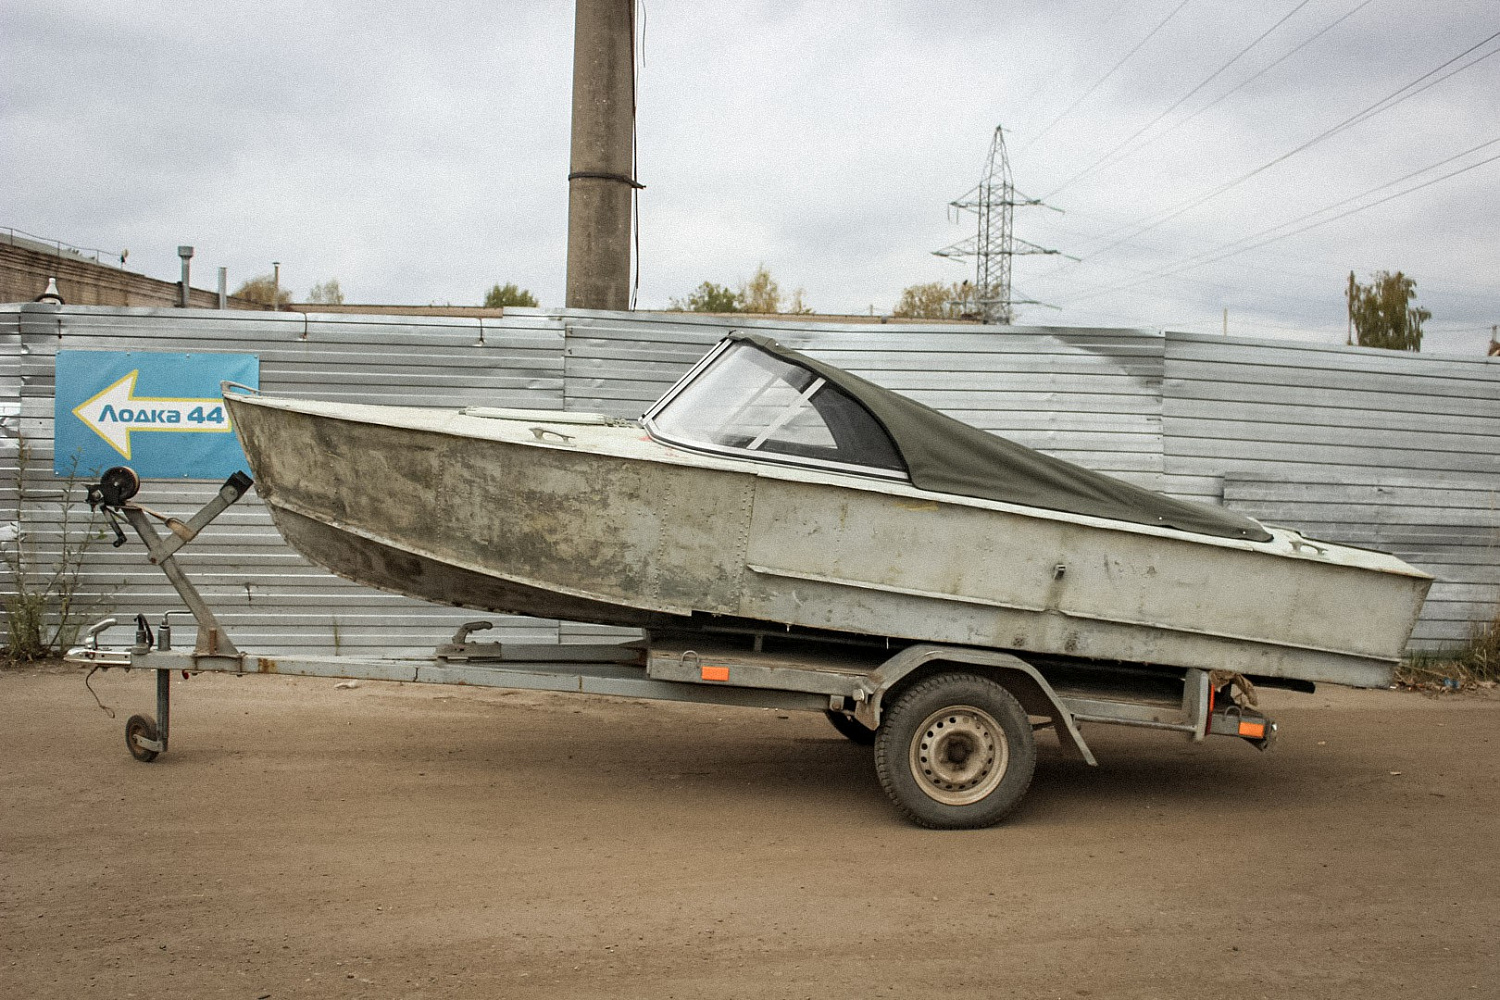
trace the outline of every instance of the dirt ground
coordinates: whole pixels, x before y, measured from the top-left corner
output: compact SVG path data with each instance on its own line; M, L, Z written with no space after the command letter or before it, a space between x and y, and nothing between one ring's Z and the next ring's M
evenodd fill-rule
M900 822L875 781L871 756L812 715L365 682L351 691L328 680L202 675L175 686L172 750L148 766L125 754L124 717L154 708L151 675L113 671L93 681L118 718L107 720L72 669L0 672L9 736L0 775L0 997L821 997L1215 998L1500 996L1500 887L1495 848L1500 805L1500 697L1340 691L1268 697L1284 738L1272 754L1223 738L1196 747L1173 735L1095 726L1086 730L1101 767L1070 761L1046 734L1033 788L1013 818L990 831L927 832Z

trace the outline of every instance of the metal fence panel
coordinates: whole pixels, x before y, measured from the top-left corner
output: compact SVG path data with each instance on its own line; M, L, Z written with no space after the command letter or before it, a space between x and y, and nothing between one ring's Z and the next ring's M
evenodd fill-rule
M1168 487L1185 494L1217 499L1213 479L1229 470L1294 481L1298 470L1328 467L1369 478L1384 470L1424 472L1439 486L1451 482L1500 482L1500 364L1481 358L1441 357L1329 345L1272 343L1199 335L1169 334L1167 342L1163 409Z
M330 316L171 309L56 308L24 306L0 308L0 329L7 330L0 370L0 394L0 415L12 400L31 455L26 481L34 499L24 527L40 568L55 564L62 546L56 495L65 484L51 476L53 367L58 349L255 352L260 358L263 390L313 398L398 405L561 408L563 404L562 323L544 314L483 318ZM252 491L178 557L241 646L271 652L426 653L476 613L381 593L326 573L290 549L275 531L267 510ZM98 616L114 611L143 612L153 619L180 603L159 570L146 563L136 540L119 550L97 542L88 554L84 583L98 602ZM192 511L213 497L218 483L153 480L144 491L151 506L173 513ZM491 615L498 629L487 638L550 643L558 638L557 622ZM19 482L15 438L6 438L0 464L8 483ZM14 492L0 493L0 523L16 520ZM179 641L191 642L191 629L183 629Z
M1021 443L1172 494L1227 504L1327 539L1391 550L1439 577L1413 642L1419 646L1461 642L1475 622L1493 617L1500 577L1496 490L1500 485L1500 362L1147 331L821 323L702 316L529 310L486 319L23 306L0 307L0 533L16 521L18 433L34 450L27 482L40 503L25 527L43 558L61 545L51 464L53 359L58 349L254 352L260 357L264 390L314 398L408 405L567 408L636 418L729 329L756 331ZM424 652L475 613L438 607L342 581L303 560L282 542L252 492L181 556L242 645L274 652ZM96 546L85 568L85 587L114 608L160 612L176 604L166 582L133 545L120 551ZM631 633L606 627L513 618L500 620L502 640L597 641ZM153 505L172 512L192 510L210 498L217 484L154 480L148 490Z

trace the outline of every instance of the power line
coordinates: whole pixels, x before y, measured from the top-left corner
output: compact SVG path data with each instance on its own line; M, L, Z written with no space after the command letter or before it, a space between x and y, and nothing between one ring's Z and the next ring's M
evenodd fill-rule
M1134 231L1093 252L1097 254L1106 252L1174 218L1215 198L1255 176L1326 140L1398 105L1437 84L1499 53L1499 46L1444 75L1421 86L1417 85L1500 36L1498 31L1370 105L1294 148L1210 191L1147 216L1116 231L1129 229Z
M1213 263L1319 227L1378 206L1496 161L1500 159L1500 154L1496 154L1478 162L1428 180L1365 205L1359 206L1291 231L1207 260L1205 264Z
M1116 153L1133 142L1216 78L1263 41L1273 32L1307 5L1312 0L1303 0L1299 4L1236 54L1150 122L1089 166L1043 197L1050 198L1082 178L1091 174Z
M1247 243L1339 208L1438 168L1461 159L1480 150L1500 143L1500 136L1408 173L1400 177L1289 221L1263 230L1208 253L1215 254L1221 251L1233 249L1243 243ZM1216 261L1224 257L1213 257ZM1195 256L1205 256L1203 253Z
M1305 268L1297 269L1285 266L1274 266L1262 263L1243 263L1241 267L1265 273L1289 277L1304 278L1311 277L1313 273ZM1136 243L1138 249L1164 257L1169 257L1179 253L1178 249L1156 244ZM1158 269L1128 268L1102 260L1091 259L1089 263L1098 267L1114 267L1137 274L1156 274ZM1197 239L1202 247L1191 254L1192 258L1217 252L1224 248L1222 243L1211 243L1204 239ZM1299 262L1321 270L1323 262L1318 258L1305 258L1292 254L1285 254L1281 259L1286 261ZM1068 269L1058 267L1035 276L1034 280L1046 280L1054 278ZM1053 223L1050 229L1065 235L1081 235L1076 231Z
M1174 271L1175 264L1162 267L1133 267L1115 262L1091 260L1093 266L1126 273L1143 278L1171 277L1196 285L1228 291L1243 286L1243 281L1188 275L1189 267ZM1279 266L1263 261L1240 261L1235 266L1235 275L1248 271L1297 279L1320 279L1326 270L1326 257L1314 258L1284 251L1277 256L1276 261L1299 260L1314 269ZM1441 291L1444 296L1480 300L1492 304L1496 296L1492 285L1460 285L1447 278L1428 280L1427 285L1432 289L1442 280ZM1202 257L1205 268L1219 262L1208 258L1244 241L1236 241L1198 251L1189 259L1195 261ZM1035 276L1031 280L1044 282L1058 278L1066 269L1058 268ZM1368 191L1366 195L1437 167L1438 163ZM1361 196L1356 196L1284 224L1289 225L1328 210ZM1143 248L1165 255L1172 252L1161 246L1148 246ZM1465 154L1459 154L1442 162L1450 162ZM1137 283L1128 283L1119 287L1136 287ZM1272 232L1281 226L1264 231Z
M1150 145L1161 140L1261 77L1369 5L1374 0L1363 0L1359 4L1276 59L1218 96L1185 116L1155 135L1116 155L1106 154L1107 163L1103 163L1101 169L1106 168L1124 160Z
M1249 270L1279 277L1303 280L1318 278L1318 272L1295 270L1251 262L1238 264L1235 276L1227 278L1216 278L1183 274L1173 274L1178 280L1222 292L1229 292L1243 287L1242 271ZM1164 269L1135 267L1120 263L1094 262L1095 266L1113 271L1118 271L1143 280L1137 281L1126 280L1110 288L1126 290L1137 287L1162 276ZM1053 271L1034 280L1045 280L1056 276L1060 271ZM1068 302L1081 300L1081 296Z
M1172 276L1188 266L1195 266L1199 263L1209 263L1226 258L1225 251L1235 250L1242 245L1332 211L1408 180L1456 161L1500 142L1500 137L1496 137L1374 187L1298 217L1230 242L1188 256L1178 263L1166 269L1138 273L1151 275ZM1244 249L1253 249L1247 245Z
M1132 289L1151 282L1177 276L1182 272L1217 263L1238 255L1296 235L1380 205L1500 159L1500 153L1486 159L1396 193L1366 205L1360 206L1308 225L1201 261L1180 266L1176 270L1168 269L1146 274L1138 280L1083 294L1072 299L1065 299L1064 304L1082 301L1102 295Z
M1153 281L1175 276L1181 272L1216 263L1384 204L1499 160L1499 153L1485 159L1420 183L1377 200L1260 241L1237 247L1232 243L1223 248L1224 252L1198 260L1181 264L1146 275L1137 281L1094 291L1066 300L1064 304L1081 301L1101 295L1129 289ZM1271 232L1323 213L1332 209L1430 170L1500 141L1495 139L1383 185L1310 214L1263 232ZM1254 235L1236 243L1254 240Z
M1192 0L1184 0L1154 27L1109 70L1098 79L1080 96L1076 99L1036 135L1029 140L1018 152L1023 153L1048 133L1055 126L1080 105L1117 71L1188 4Z

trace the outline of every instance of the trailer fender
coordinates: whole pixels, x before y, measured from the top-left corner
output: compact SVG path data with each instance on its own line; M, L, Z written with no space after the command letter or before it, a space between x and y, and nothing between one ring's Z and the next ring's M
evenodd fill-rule
M943 663L980 668L977 672L994 676L1012 693L1030 715L1050 717L1062 746L1073 751L1090 766L1096 766L1096 760L1077 728L1071 714L1046 679L1032 666L1016 656L994 651L929 644L918 644L906 648L886 661L868 677L869 685L867 696L855 701L854 718L872 730L879 726L884 696L906 677L928 664Z

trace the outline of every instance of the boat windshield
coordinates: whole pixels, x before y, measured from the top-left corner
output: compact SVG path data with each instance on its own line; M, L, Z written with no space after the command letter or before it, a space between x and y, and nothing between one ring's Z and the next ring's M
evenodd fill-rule
M689 381L648 415L646 423L652 433L668 442L719 452L806 465L849 467L861 472L904 478L904 464L886 432L864 407L821 376L762 351L751 342L731 342Z

